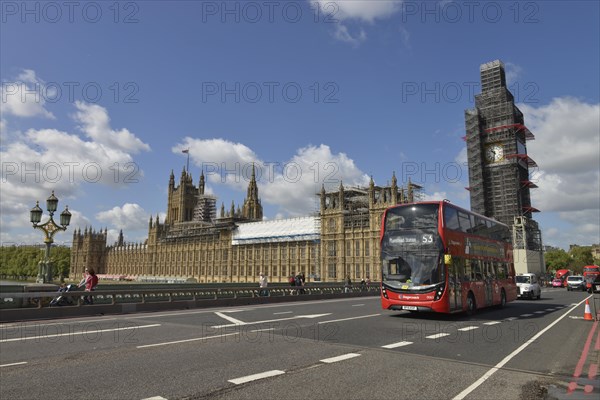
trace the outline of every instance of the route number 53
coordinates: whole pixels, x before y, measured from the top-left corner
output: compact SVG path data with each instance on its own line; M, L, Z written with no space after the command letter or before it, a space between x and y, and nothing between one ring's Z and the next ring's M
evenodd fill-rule
M422 237L422 243L433 243L433 235L431 234L424 234Z

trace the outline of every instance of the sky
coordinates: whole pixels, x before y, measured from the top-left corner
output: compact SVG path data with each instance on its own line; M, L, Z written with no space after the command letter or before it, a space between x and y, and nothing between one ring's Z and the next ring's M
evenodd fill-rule
M123 229L126 242L144 242L150 216L165 220L169 175L173 170L177 182L187 164L196 185L203 170L207 180L206 192L217 196L217 207L243 204L251 168L255 166L265 219L310 215L317 210L320 187L366 186L372 176L377 185L388 185L394 172L403 187L410 180L424 187L424 199L445 199L469 209L464 111L474 107L473 97L480 92L479 65L498 59L505 63L509 87L535 139L527 142L528 154L538 165L529 172L538 188L531 191L544 245L568 249L571 244L588 245L600 243L600 3L593 1L277 1L187 1L102 1L46 2L1 1L0 28L0 160L2 168L0 196L0 241L2 245L41 244L44 234L32 228L28 213L38 199L43 209L52 190L59 199L58 213L67 205L73 217L67 231L55 234L55 243L69 246L74 228L107 229L111 245Z

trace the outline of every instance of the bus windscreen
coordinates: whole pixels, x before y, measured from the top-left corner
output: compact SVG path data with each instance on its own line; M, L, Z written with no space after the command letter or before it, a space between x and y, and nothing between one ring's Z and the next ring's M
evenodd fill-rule
M394 289L409 288L434 285L444 281L443 270L443 247L438 231L438 220L439 206L435 204L421 204L410 207L401 207L389 209L386 214L385 231L381 244L382 264L382 279L384 284Z

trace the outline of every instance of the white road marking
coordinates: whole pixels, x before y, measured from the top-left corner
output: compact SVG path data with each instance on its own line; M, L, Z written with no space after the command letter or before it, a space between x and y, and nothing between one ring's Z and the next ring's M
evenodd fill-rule
M311 319L329 315L332 313L325 313L323 314L301 315L292 317L268 320L248 322L239 321L238 323L219 325L212 326L212 328L222 328L235 326L250 325L255 325L259 324L275 322L295 319L306 318Z
M0 368L5 367L20 365L27 364L27 362L15 362L17 363L13 363L0 365Z
M382 315L378 313L379 314L374 314L362 316L346 318L342 319L333 320L325 321L321 321L316 324L322 324L338 322L352 320L366 318Z
M154 396L152 397L151 397L143 399L141 400L167 400L166 398L159 396Z
M210 339L217 338L222 338L227 336L238 335L241 333L239 332L233 332L235 333L221 334L212 336L186 339L175 341L166 342L144 345L136 346L137 349L145 348L163 346L167 345L185 343L190 342Z
M364 304L356 304L352 305L352 307L358 307L366 305Z
M534 314L542 314L546 313L546 311L535 311Z
M552 312L550 311L555 311L555 309L553 308L549 308L544 311Z
M275 315L290 314L294 312L292 311L287 311L283 312L278 312L272 314Z
M517 317L511 317L504 319L507 321L513 321L519 318Z
M412 344L413 344L413 342L404 341L400 342L399 342L382 346L380 347L389 349L405 346Z
M262 379L283 374L285 374L285 372L280 370L270 370L272 371L268 371L261 373L250 375L247 376L229 380L227 381L237 385L249 382L260 379Z
M501 321L492 321L488 322L482 324L484 325L493 325L501 323Z
M483 383L497 371L527 347L564 318L578 306L575 306L535 335L493 367L480 378L452 399L455 400L459 400L463 399ZM579 304L583 304L585 300L582 300Z
M38 336L24 337L5 339L0 340L0 343L17 341L34 340L38 339L59 337L63 336L86 335L100 333L119 331L126 330L139 329L162 326L160 324L154 324L150 325L146 325L129 327L108 329L95 330L91 331L71 332L58 334L54 334Z
M437 339L443 337L451 335L448 333L438 333L440 334L429 335L431 336L427 336L424 338L431 339Z
M469 326L467 327L456 329L459 331L468 331L480 328L476 326Z
M354 353L350 353L338 356L320 360L321 362L326 363L333 363L353 358L360 356L360 354Z
M240 325L245 323L242 321L229 316L221 312L215 312L216 315L227 320L228 321L233 323L234 324L238 324Z
M535 315L533 314L524 314L520 315L520 317L529 317Z

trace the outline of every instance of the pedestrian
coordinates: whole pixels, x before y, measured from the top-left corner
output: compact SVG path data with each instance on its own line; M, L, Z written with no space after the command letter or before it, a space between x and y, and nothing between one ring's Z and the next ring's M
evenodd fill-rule
M360 287L361 285L361 291L365 291L366 289L366 282L364 278L361 278Z
M259 296L268 296L268 291L267 289L268 281L267 277L262 271L259 275L259 288L260 288L259 292Z
M344 291L347 293L349 293L351 289L352 283L351 279L349 275L347 275L346 278L344 287Z
M300 288L298 290L297 288L297 293L300 294L304 294L304 288L303 290L304 284L301 273L298 273L295 277L295 286Z
M295 275L293 271L289 278L289 283L291 287L295 287L296 285ZM290 293L292 295L294 295L296 292L293 288Z
M95 273L94 268L86 268L85 270L84 277L77 287L85 286L85 291L88 292L94 291L98 283L98 277ZM93 298L90 294L84 297L84 304L93 304Z

